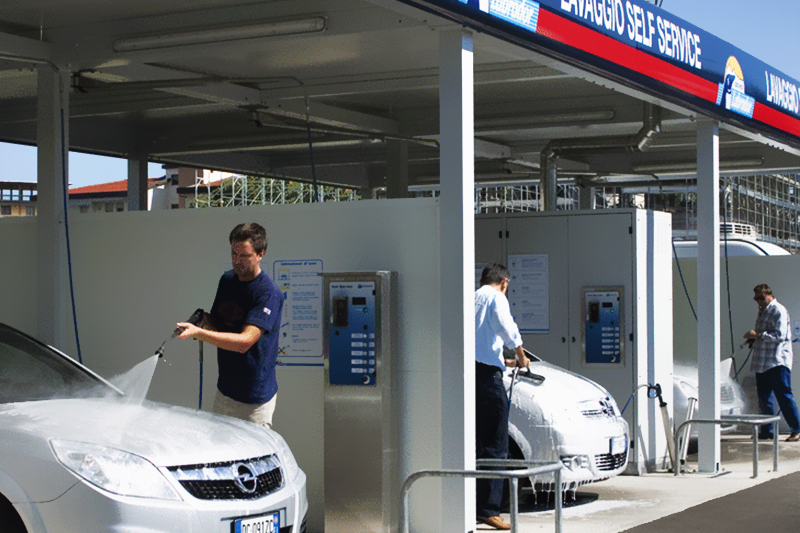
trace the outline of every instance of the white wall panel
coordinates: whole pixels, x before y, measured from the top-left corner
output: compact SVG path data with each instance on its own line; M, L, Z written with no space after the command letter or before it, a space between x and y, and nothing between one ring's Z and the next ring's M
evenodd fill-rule
M32 217L9 217L0 219L0 322L22 329L31 334L35 334L37 315L36 304L37 296L36 259L36 219Z

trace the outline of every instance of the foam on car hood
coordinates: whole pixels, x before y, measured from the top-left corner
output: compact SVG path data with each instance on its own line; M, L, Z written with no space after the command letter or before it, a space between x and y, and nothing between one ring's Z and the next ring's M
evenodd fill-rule
M26 438L39 437L44 440L55 438L84 442L115 448L142 456L158 466L172 466L237 460L274 453L278 447L273 431L254 424L196 410L145 401L140 404L106 399L69 399L26 402L0 405L0 430L10 439L14 433L25 434Z
M536 396L544 396L558 402L568 397L570 404L587 400L602 399L609 396L608 392L596 383L584 377L543 361L531 363L529 367L531 373L545 378L543 382L537 385L534 381L525 378L525 372L521 369L518 374L518 379L514 390L515 394L518 387L522 386L526 391L534 394L542 390L542 394ZM508 379L513 374L513 370L505 372Z

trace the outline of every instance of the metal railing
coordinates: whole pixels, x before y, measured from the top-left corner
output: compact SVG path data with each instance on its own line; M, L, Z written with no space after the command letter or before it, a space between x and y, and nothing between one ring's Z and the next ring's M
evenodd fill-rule
M555 533L562 533L562 517L563 487L561 479L561 471L563 467L561 462L543 464L521 460L483 459L476 461L477 466L519 468L518 470L422 470L408 476L403 484L401 492L402 504L402 511L400 529L400 533L409 533L409 519L408 496L412 483L424 477L467 477L489 479L508 478L510 485L510 499L509 504L510 514L511 532L519 532L518 525L519 506L518 497L519 478L554 472L554 483L557 493L555 504ZM540 464L540 466L529 467L533 464Z
M772 416L766 415L724 415L719 419L691 419L684 422L678 426L674 437L676 448L678 450L679 441L684 432L688 431L688 427L694 424L711 424L718 425L735 423L751 425L753 433L753 478L758 477L758 436L759 426L767 424L773 424L773 461L774 471L777 472L779 463L778 444L778 424L781 416L777 415ZM681 475L681 461L678 461L674 468L675 476Z

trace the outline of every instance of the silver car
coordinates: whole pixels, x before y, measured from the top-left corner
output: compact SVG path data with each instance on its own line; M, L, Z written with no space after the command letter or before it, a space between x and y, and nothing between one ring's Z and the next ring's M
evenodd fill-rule
M141 533L187 532L198 533L304 533L307 509L306 480L284 439L275 432L250 423L198 411L129 398L122 391L68 357L7 326L0 323L0 521L2 533L47 533L66 532Z
M573 490L582 485L610 478L622 473L627 466L630 439L628 424L622 417L614 398L602 387L593 381L548 363L539 360L531 362L529 369L518 371L512 391L511 386L514 370L508 369L505 374L505 385L511 396L509 419L509 458L541 462L563 462L562 478L565 489ZM535 490L552 490L552 473L530 480Z

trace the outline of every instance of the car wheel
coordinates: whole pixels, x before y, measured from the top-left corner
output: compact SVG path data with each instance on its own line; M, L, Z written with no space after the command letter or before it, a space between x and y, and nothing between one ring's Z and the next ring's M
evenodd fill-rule
M8 500L0 495L0 524L2 524L2 529L3 533L28 533L21 518L12 505Z

